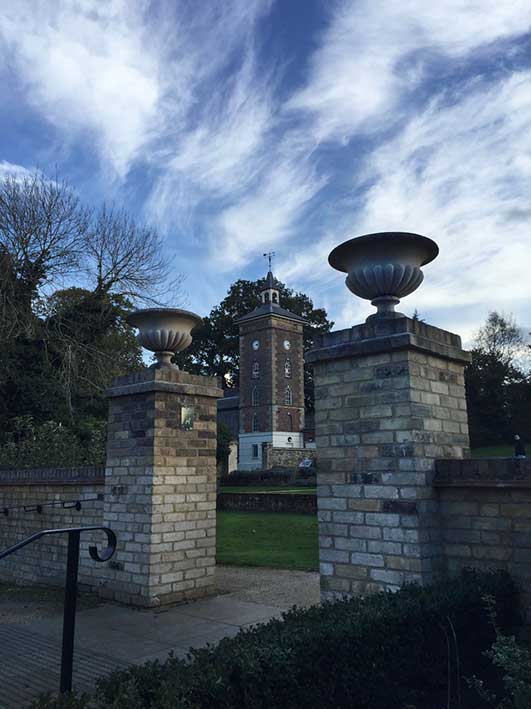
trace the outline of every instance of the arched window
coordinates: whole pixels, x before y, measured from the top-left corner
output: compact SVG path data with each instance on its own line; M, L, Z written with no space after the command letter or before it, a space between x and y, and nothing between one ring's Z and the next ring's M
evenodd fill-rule
M252 375L251 375L253 379L259 379L260 375L260 368L259 363L260 362L256 361L252 363Z
M285 372L285 377L287 378L291 378L292 374L292 367L291 362L288 358L285 363L285 368L284 366Z
M278 295L276 291L273 291L272 293L272 297L273 303L278 303Z
M252 406L258 406L259 404L259 396L257 387L253 387L252 392Z
M290 387L289 384L286 388L285 393L285 405L287 406L291 406L292 404L292 392Z
M258 416L256 413L253 415L252 424L252 428L253 432L255 432L259 431L259 423Z
M270 296L268 291L266 291L264 295L264 301L265 303L269 303L270 301Z

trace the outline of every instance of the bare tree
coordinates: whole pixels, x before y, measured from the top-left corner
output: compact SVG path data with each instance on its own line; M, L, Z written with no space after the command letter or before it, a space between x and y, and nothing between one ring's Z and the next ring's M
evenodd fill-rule
M82 237L87 228L89 214L65 180L50 180L41 173L35 173L21 178L9 174L0 181L0 251L7 280L16 293L17 307L23 318L30 315L32 304L43 285L78 269Z
M520 330L513 316L500 314L495 311L489 313L486 323L480 329L476 338L476 349L492 357L507 366L512 366L515 360L524 349L523 339Z
M95 282L95 293L117 293L138 301L154 304L164 304L168 302L174 305L182 299L182 285L183 277L179 275L172 277L172 263L165 252L163 240L155 228L137 223L123 210L104 204L94 217L90 228L86 233L84 239L84 249L87 260L87 270Z

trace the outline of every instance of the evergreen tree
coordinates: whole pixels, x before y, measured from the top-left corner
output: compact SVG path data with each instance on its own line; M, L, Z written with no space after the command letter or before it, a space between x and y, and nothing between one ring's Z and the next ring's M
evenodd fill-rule
M265 278L254 281L240 279L231 285L225 298L203 319L203 326L194 333L194 341L189 348L177 356L175 361L186 370L195 373L221 377L224 388L238 387L239 359L239 330L236 319L250 312L260 304L260 294L265 284ZM304 328L304 348L306 352L312 348L316 334L329 331L333 326L333 322L329 321L325 310L321 308L314 308L313 302L306 294L294 291L278 281L278 288L280 295L280 306L306 319L308 323ZM310 366L305 365L305 396L307 406L311 409L313 405L313 378Z

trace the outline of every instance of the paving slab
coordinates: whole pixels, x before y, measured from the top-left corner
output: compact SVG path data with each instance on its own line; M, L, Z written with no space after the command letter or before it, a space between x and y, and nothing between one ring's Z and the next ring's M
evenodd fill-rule
M74 687L82 691L91 690L96 679L116 669L156 659L164 661L170 652L179 657L184 657L191 647L198 648L237 634L240 629L275 618L294 605L305 606L319 602L319 575L312 573L230 567L217 567L217 595L169 608L140 610L108 603L79 611L76 620ZM27 704L30 698L45 690L55 691L58 687L62 632L62 617L60 613L40 614L32 621L24 609L17 624L17 613L9 613L9 622L0 623L0 709L19 709Z
M60 671L61 645L54 639L47 638L32 631L26 626L10 624L0 626L0 708L5 709L23 709L39 692L56 691L59 685ZM104 676L117 669L127 668L128 664L102 652L77 649L74 660L73 687L79 691L89 691L94 685L97 678Z

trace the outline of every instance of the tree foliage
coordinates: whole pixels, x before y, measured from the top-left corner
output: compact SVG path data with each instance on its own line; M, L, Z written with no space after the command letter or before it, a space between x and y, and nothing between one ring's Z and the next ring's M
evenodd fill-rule
M221 377L225 388L238 387L239 381L239 330L236 319L250 312L260 304L260 294L265 284L265 278L254 281L240 279L233 283L221 303L213 308L208 316L204 318L202 327L196 331L192 345L176 358L177 364L194 373ZM326 311L321 308L315 308L311 299L303 293L295 292L282 283L278 283L280 298L280 306L306 319L308 323L304 328L304 348L305 352L312 348L316 334L329 331L334 323L328 320ZM305 366L305 391L307 403L311 406L313 402L313 380L310 366Z
M122 210L104 205L98 209L87 208L66 181L36 173L21 178L9 174L0 181L0 443L9 446L3 453L14 460L14 447L20 446L19 462L28 461L37 450L45 450L33 445L42 430L52 439L62 442L83 461L82 446L74 445L69 438L81 441L88 426L97 426L106 419L105 391L113 376L129 372L142 366L141 349L125 317L138 302L164 303L163 295L166 290L173 303L180 297L180 277L170 281L171 261L164 259L162 239L152 227L138 223ZM87 287L64 287L66 279L78 280L82 275ZM24 427L25 435L20 432L20 421L32 423ZM59 455L61 447L49 447Z
M479 330L472 353L472 361L465 372L471 442L472 447L511 443L517 432L527 440L531 440L531 380L529 374L529 349L524 345L520 330L512 317L502 315L494 311L490 313L484 326Z

